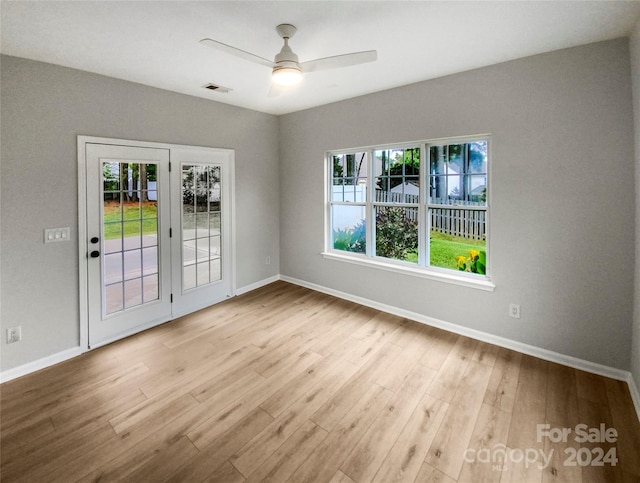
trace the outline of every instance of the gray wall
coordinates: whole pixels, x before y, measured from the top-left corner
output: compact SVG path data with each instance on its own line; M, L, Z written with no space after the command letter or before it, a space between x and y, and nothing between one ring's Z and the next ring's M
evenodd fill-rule
M630 48L631 68L633 91L633 107L635 126L635 162L636 170L635 174L636 186L636 234L635 243L636 247L635 256L635 284L634 297L635 303L632 342L631 371L635 381L636 387L640 388L640 18L630 39Z
M0 366L3 371L79 345L78 306L77 174L76 138L78 134L236 149L237 286L241 287L279 274L279 233L278 122L276 117L252 111L49 64L4 56L0 58L1 76L1 200L2 208L1 231L2 353ZM43 228L71 226L72 243L43 244ZM6 346L5 328L21 324L23 341ZM265 256L271 256L271 265L265 265Z
M531 57L365 96L280 117L281 189L281 274L496 335L620 369L630 369L634 271L634 164L629 51L626 38ZM492 293L325 259L320 254L323 249L323 194L324 152L333 149L482 133L492 134L491 238L492 278L497 287ZM518 320L507 317L508 303L521 303L522 318Z

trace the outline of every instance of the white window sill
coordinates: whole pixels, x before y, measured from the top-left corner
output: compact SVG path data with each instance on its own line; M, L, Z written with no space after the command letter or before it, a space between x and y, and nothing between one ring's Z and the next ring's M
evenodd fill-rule
M481 290L494 292L495 286L487 277L480 278L472 275L459 275L452 271L452 273L431 269L401 265L367 257L362 257L354 255L346 255L334 252L322 252L321 255L325 258L332 260L346 262L364 266L377 268L397 273L409 275Z

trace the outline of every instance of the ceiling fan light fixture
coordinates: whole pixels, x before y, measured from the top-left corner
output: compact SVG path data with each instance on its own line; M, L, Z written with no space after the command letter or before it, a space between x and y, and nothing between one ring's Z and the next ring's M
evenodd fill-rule
M272 78L273 82L279 85L284 86L292 86L297 84L301 82L302 78L302 73L300 69L296 67L286 66L288 67L274 67L272 74Z

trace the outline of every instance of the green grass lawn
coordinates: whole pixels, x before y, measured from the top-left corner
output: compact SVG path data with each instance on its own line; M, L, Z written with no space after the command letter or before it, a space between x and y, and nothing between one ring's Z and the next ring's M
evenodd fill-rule
M105 203L104 210L104 239L114 239L122 237L140 236L142 229L142 235L157 234L157 203L153 201L143 203L133 202L123 203L121 212L119 202Z
M430 241L430 265L443 268L447 268L457 270L458 266L455 257L462 256L468 257L470 250L486 251L486 242L482 240L477 240L449 235L434 231L432 231ZM405 257L405 261L416 263L418 262L418 255L417 251L411 251Z
M463 256L468 257L470 250L486 251L486 242L483 240L477 240L449 235L433 231L432 230L430 244L430 262L431 266L454 269L458 269L456 259L457 256Z

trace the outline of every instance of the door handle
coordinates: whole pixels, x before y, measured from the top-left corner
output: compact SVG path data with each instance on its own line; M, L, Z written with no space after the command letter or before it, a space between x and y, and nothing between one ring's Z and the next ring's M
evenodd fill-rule
M100 252L96 250L95 250L90 253L91 258L98 258L100 256Z

